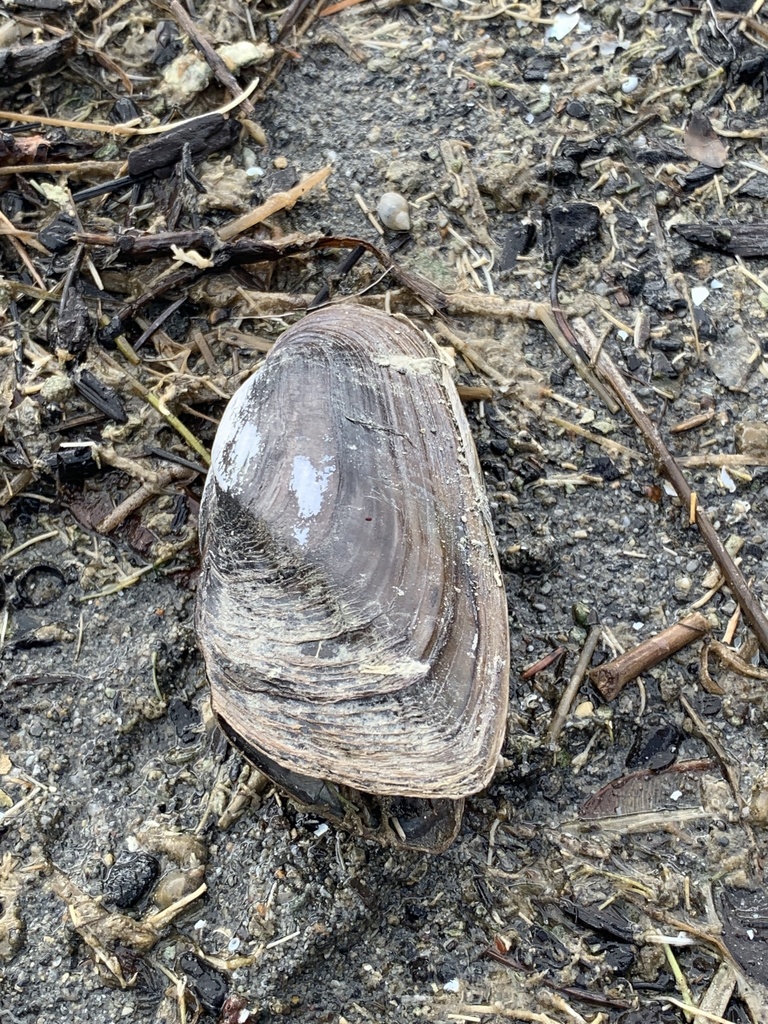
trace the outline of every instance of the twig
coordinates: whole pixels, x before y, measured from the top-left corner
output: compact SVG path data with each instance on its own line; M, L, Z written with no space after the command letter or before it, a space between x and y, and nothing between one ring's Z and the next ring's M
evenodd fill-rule
M142 484L139 488L118 505L96 525L96 530L100 533L105 535L111 532L124 522L127 518L139 509L152 498L163 491L170 484L190 474L190 470L183 466L175 466L159 474L155 484L148 483Z
M203 30L197 25L187 12L177 0L170 0L169 9L176 21L205 59L219 82L233 97L237 97L241 92L239 84L215 49ZM241 106L248 116L255 113L255 108L251 100L246 97L242 102Z
M602 377L610 384L624 408L640 430L649 449L663 474L672 485L684 507L688 509L692 506L693 492L674 457L666 446L652 421L625 381L618 368L606 353L600 352L595 364ZM753 630L762 649L768 653L768 620L751 591L745 577L726 550L711 522L701 508L696 507L695 522L713 557L720 569L733 595L742 609L745 618ZM583 341L596 350L596 339L588 331Z
M268 200L252 211L222 226L218 231L218 235L221 240L226 242L252 227L260 223L268 217L284 209L291 209L298 200L311 190L325 181L331 173L332 167L328 165L310 175L291 189L284 192L273 193Z
M627 683L673 655L686 646L704 637L709 631L710 627L706 618L699 613L694 613L621 655L606 665L600 666L589 673L590 677L606 701L611 701L618 695Z
M539 673L549 668L555 663L560 661L565 653L565 648L560 646L541 658L524 670L521 674L521 678L525 681L532 679Z
M729 647L713 639L709 646L709 652L717 658L724 666L743 677L763 681L768 681L768 670L750 664Z
M92 174L102 174L111 177L119 173L125 166L125 161L106 161L87 160L76 162L59 162L20 164L0 166L0 176L7 176L17 174L45 174L66 173L68 177L75 178Z
M11 111L0 110L0 119L17 123L40 124L112 135L135 136L162 134L208 117L213 113L224 114L246 101L259 83L257 77L248 87L227 103L212 111L176 122L144 128L136 127L135 122L110 124L96 122L80 121L36 115L32 115Z
M545 740L550 750L554 750L566 719L589 666L602 633L601 626L594 626L590 632L582 649L578 662L562 695L555 714L548 729Z
M580 343L570 326L560 306L557 292L558 276L562 261L561 256L557 262L552 275L550 286L551 311L543 307L540 319L563 353L572 363L577 372L595 391L610 411L615 414L620 409L612 395L608 393L594 373L587 359Z

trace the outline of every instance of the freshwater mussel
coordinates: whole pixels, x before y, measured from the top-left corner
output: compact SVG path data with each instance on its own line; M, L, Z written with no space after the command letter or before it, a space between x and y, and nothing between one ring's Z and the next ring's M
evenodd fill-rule
M337 306L315 311L283 334L260 368L232 397L217 432L200 514L202 561L196 618L216 715L229 740L301 806L386 843L433 852L447 848L460 827L464 797L485 788L494 772L506 725L509 644L506 601L481 471L468 425L443 353L406 321L363 307Z

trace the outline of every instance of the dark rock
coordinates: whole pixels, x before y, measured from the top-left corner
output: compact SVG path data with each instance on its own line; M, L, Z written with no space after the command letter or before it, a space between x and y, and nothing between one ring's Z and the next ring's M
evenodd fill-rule
M145 852L137 852L116 863L107 874L103 887L103 894L105 901L121 909L132 907L144 897L153 885L159 874L159 864L155 858Z

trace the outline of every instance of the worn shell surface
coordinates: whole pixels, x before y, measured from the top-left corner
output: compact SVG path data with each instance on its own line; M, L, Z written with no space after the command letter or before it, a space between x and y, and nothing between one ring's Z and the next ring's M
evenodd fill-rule
M256 374L231 399L217 433L201 509L202 567L196 621L217 714L244 740L287 769L378 794L457 798L483 789L493 774L505 727L508 680L507 610L480 468L460 401L438 349L407 324L377 311L338 306L313 313L283 335Z

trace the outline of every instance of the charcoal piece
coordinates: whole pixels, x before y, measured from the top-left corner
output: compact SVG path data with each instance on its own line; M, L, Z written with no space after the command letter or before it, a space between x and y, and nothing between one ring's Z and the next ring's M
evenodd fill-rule
M85 479L101 472L100 467L93 457L91 446L84 447L60 449L52 458L51 471L56 473L58 480L63 484L80 484Z
M533 245L536 235L535 225L529 222L516 224L509 228L502 241L502 252L498 268L501 273L511 271L514 267L518 257L528 252Z
M761 200L768 199L768 176L761 174L757 174L742 185L735 193L741 198L753 198Z
M66 290L59 307L58 318L55 324L55 343L57 348L69 353L73 356L81 356L87 348L91 335L91 319L78 285L73 285Z
M167 19L163 19L158 22L155 33L156 47L151 59L152 63L157 67L162 68L171 63L183 50L183 46L176 23Z
M61 67L71 58L75 51L75 41L73 35L64 35L54 41L18 47L0 49L0 79L4 86L25 82L34 77L54 71Z
M722 698L714 694L700 693L694 701L694 705L697 711L702 715L706 717L713 717L721 714L722 710Z
M741 224L728 222L707 224L703 223L677 224L672 229L690 242L729 255L736 255L746 258L760 258L768 255L768 223Z
M644 144L632 150L632 155L638 164L648 166L657 166L672 161L682 161L686 160L686 155L681 149L654 142L653 145Z
M135 178L151 173L161 178L169 176L182 154L185 145L189 145L192 161L203 159L214 152L232 147L239 133L240 127L237 121L216 113L192 121L171 129L128 155L128 174Z
M557 188L564 188L579 180L579 166L572 158L558 157L551 161L540 163L534 169L535 178L539 181L551 181Z
M639 373L642 368L643 363L637 351L633 347L623 353L627 368L630 373L635 374Z
M713 7L717 10L730 13L743 15L747 14L753 5L752 0L714 0Z
M702 309L698 307L694 309L694 319L699 338L708 341L713 341L717 339L718 335L717 325L707 313Z
M718 169L701 164L690 172L682 176L676 176L676 180L681 190L685 194L689 194L709 183L714 178Z
M50 252L57 254L65 251L71 246L73 234L78 230L78 225L74 217L62 211L54 220L39 232L38 239Z
M227 996L228 986L227 978L220 972L206 963L194 954L190 952L184 952L179 959L178 970L187 977L190 986L199 1000L201 1005L208 1013L217 1014Z
M565 900L561 905L561 909L578 924L585 926L597 933L606 935L623 943L632 943L635 937L633 926L614 905L601 910L597 905L591 906L581 905Z
M594 159L601 155L605 147L607 140L606 136L601 136L591 139L582 140L570 139L564 140L558 152L559 156L570 159L580 164L587 159Z
M636 950L632 945L621 943L610 943L602 951L606 963L616 974L624 974L631 968L635 961L636 957Z
M103 894L105 901L121 909L125 909L134 906L147 894L159 875L159 863L154 857L144 852L137 852L115 864L108 873L103 883Z
M653 357L653 362L652 366L653 372L653 376L657 378L676 379L679 377L679 372L663 352L656 352Z
M547 259L554 262L563 257L567 257L582 250L586 245L599 237L600 213L598 206L579 202L566 205L551 207L545 211L543 220L545 253Z
M765 50L753 48L737 56L731 63L729 67L729 79L734 88L742 84L755 85L768 70L768 54Z
M670 766L676 759L684 736L681 732L673 723L663 723L641 738L631 751L627 759L627 767L631 769L641 769L658 770Z
M123 406L114 389L103 383L90 371L84 368L72 374L73 384L82 397L106 416L118 423L127 423L127 416Z
M141 112L133 100L129 97L121 97L116 100L109 114L109 120L114 124L129 122L141 117Z
M600 456L593 462L591 471L601 476L607 483L612 482L622 477L622 473L608 456Z

